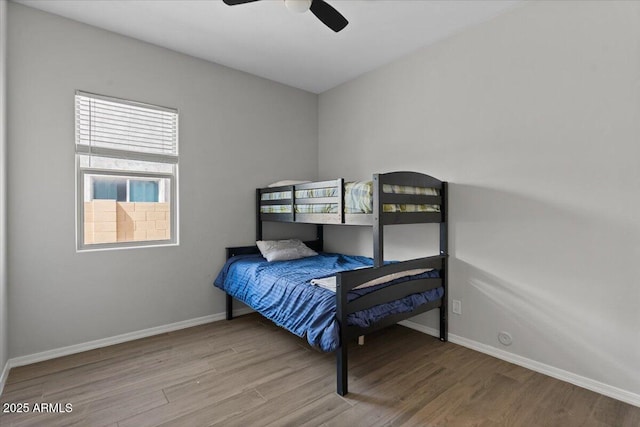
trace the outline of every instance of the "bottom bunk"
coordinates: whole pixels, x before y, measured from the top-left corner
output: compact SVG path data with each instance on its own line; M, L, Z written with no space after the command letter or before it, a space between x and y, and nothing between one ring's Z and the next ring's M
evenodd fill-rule
M324 253L306 252L306 256L295 260L266 261L257 246L227 248L228 260L213 284L227 293L227 320L232 318L232 298L243 302L280 326L301 337L305 337L311 346L322 351L335 351L337 359L337 392L341 395L348 393L347 378L348 341L431 309L440 308L440 340L447 341L446 314L446 271L447 255L441 255L400 262L390 262L380 267L373 267L373 260L366 257Z

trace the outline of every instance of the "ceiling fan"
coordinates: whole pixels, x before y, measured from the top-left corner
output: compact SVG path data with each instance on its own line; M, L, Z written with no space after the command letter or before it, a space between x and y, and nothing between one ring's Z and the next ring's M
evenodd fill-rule
M323 0L284 0L286 7L292 11L302 13L310 10L318 19L335 32L341 31L348 23L347 19L334 8ZM259 0L223 0L225 4L230 6L254 2Z

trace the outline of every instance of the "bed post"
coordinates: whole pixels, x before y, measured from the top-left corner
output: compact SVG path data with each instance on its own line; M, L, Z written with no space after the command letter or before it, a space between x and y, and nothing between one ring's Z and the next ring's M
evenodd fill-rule
M324 242L323 235L324 237L323 229L323 225L317 225L316 228L316 241L317 239L319 245L318 247L320 251L324 251Z
M336 317L339 324L340 336L339 346L336 353L337 393L342 396L348 394L348 345L347 322L347 314L346 310L347 298L347 293L341 285L341 276L339 273L336 278Z
M262 224L260 207L261 197L260 189L256 189L256 241L262 240Z
M226 320L232 320L233 318L233 298L230 294L226 293Z
M348 392L348 373L347 362L348 358L347 343L345 342L340 344L340 347L336 350L337 354L336 364L337 380L337 393L341 396L345 396Z
M446 256L442 261L442 276L444 293L443 295L440 310L440 340L444 342L448 341L448 259ZM442 217L440 225L440 255L448 255L448 183L443 181L441 193L442 198L441 205L441 211Z
M229 293L225 293L226 298L226 320L232 320L233 318L233 298ZM227 260L233 256L235 256L230 247L226 248L226 258Z
M384 248L383 225L382 219L383 207L380 202L383 186L380 182L379 178L379 174L373 174L373 181L373 237L374 267L379 267L383 265L384 261Z

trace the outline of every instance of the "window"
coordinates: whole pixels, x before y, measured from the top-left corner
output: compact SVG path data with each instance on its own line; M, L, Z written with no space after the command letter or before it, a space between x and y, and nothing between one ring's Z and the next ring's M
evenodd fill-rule
M106 176L94 175L90 177L93 194L90 200L115 200L121 202L163 202L160 197L159 190L162 181L158 179L153 180L112 177Z
M177 180L178 158L178 110L77 91L75 98L76 120L77 216L77 246L79 250L177 244Z

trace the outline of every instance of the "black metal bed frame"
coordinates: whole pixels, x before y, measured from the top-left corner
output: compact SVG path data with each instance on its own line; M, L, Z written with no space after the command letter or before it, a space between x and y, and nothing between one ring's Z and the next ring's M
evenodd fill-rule
M262 240L262 222L267 221L317 224L315 240L304 242L315 251L323 251L323 224L370 225L373 229L374 267L338 273L336 283L336 315L340 332L340 346L336 351L337 393L344 396L348 391L348 341L354 338L397 323L421 313L438 308L440 316L440 341L447 341L448 273L448 246L447 242L448 190L447 183L426 175L414 172L393 172L373 175L373 214L344 214L344 179L261 189L256 189L256 240ZM415 224L420 223L440 223L440 250L438 255L384 265L384 226L396 224ZM368 328L348 325L347 318L349 314L416 293L424 292L442 286L445 292L442 298L419 307L411 312L390 315ZM410 280L375 291L349 302L347 296L349 291L362 284L374 279L403 271L423 268L434 268L440 270L440 277ZM336 203L339 207L337 214L300 214L295 212L295 204ZM440 206L440 212L384 212L384 204L432 204ZM382 188L386 184L438 189L438 196L385 193ZM337 196L295 200L296 190L333 187L337 188ZM259 253L257 246L227 247L227 258L238 255ZM290 213L261 213L261 206L290 204ZM262 200L262 194L291 191L291 199ZM232 320L233 297L226 293L226 319Z

